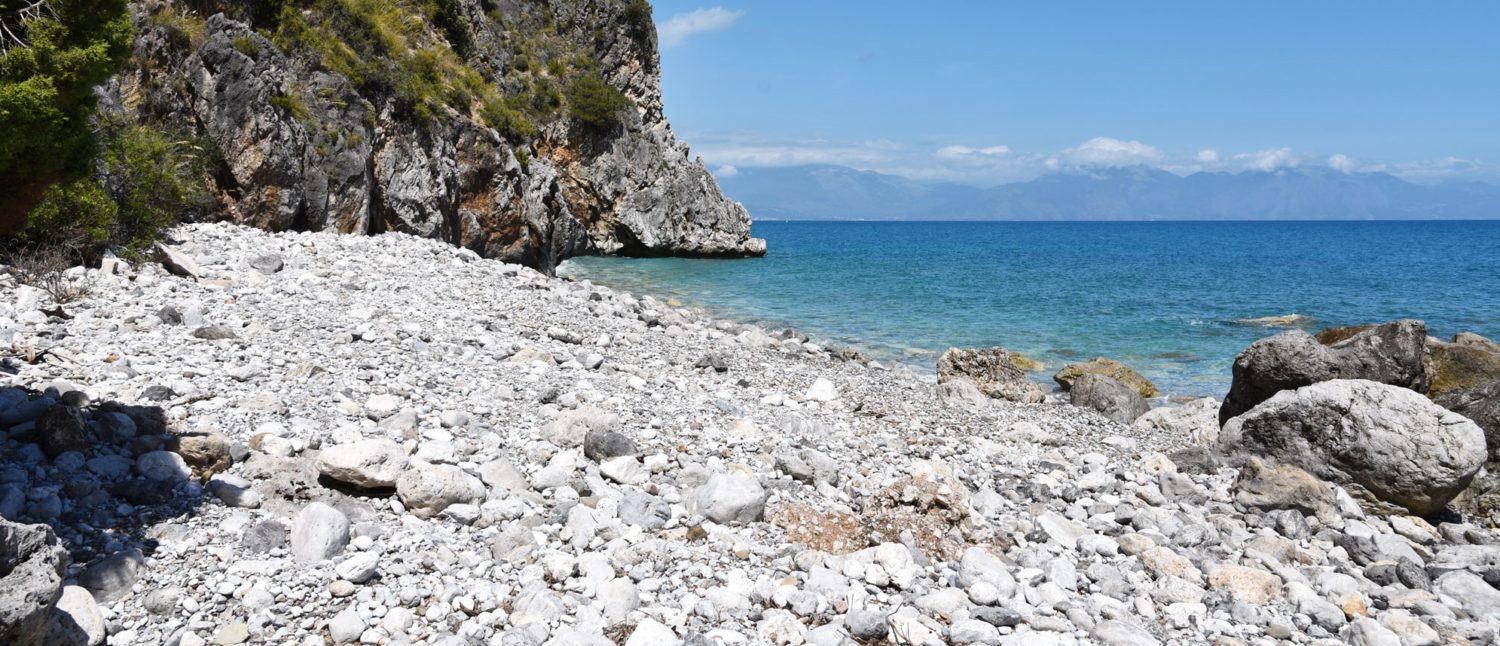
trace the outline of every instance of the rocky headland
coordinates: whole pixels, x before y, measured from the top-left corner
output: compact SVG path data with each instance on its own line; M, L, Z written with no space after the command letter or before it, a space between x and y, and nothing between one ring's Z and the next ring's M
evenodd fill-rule
M433 3L338 2L323 0L295 5L275 1L141 0L130 3L136 35L127 68L101 89L105 111L191 141L206 161L207 202L200 217L246 224L274 231L402 232L445 241L477 253L549 272L567 257L589 254L711 256L763 255L764 240L750 238L750 219L742 206L724 197L712 176L675 136L663 110L656 32L645 0L570 1L450 0Z
M173 644L1204 644L1490 644L1500 636L1500 539L1491 516L1467 502L1484 484L1495 436L1492 381L1427 397L1412 386L1475 380L1441 378L1440 361L1398 369L1415 339L1441 356L1459 356L1411 321L1350 332L1327 345L1296 331L1258 342L1235 364L1235 405L1248 407L1221 426L1216 399L1141 412L1146 381L1115 362L1093 361L1066 371L1074 406L1040 395L1004 350L950 352L935 383L843 350L494 260L429 238L272 232L203 223L176 230L157 261L69 272L92 287L87 299L58 305L33 288L6 284L0 304L8 388L0 391L0 640L6 643Z

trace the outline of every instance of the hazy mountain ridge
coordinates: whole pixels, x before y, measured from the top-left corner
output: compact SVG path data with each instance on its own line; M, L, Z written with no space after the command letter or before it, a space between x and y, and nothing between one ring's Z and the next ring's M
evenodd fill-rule
M1201 172L1183 176L1145 166L1072 170L1049 174L1032 180L984 189L950 182L924 182L888 174L827 165L772 168L740 168L736 174L719 178L726 195L743 203L754 217L798 219L882 219L1131 220L1176 219L1197 220L1264 219L1484 219L1500 217L1500 186L1474 181L1451 181L1433 185L1417 185L1384 172L1348 173L1321 167L1304 167L1271 171Z

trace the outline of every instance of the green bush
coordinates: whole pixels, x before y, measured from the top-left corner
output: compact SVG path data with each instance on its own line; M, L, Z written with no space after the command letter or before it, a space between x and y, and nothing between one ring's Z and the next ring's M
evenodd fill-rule
M46 191L40 203L29 214L27 225L21 234L7 241L8 250L23 248L43 248L58 249L81 255L74 262L82 261L88 253L107 244L112 237L118 214L118 207L97 179L88 176L53 185Z
M252 37L248 35L242 35L234 38L232 44L237 51L253 59L259 54L259 46L256 40Z
M628 0L624 12L627 24L631 27L634 37L644 41L649 35L653 28L652 8L648 0Z
M102 156L110 191L119 210L109 242L121 248L126 256L138 256L149 248L167 228L205 207L206 197L203 180L205 155L202 150L191 142L175 139L154 128L132 125L123 126L115 125L107 137Z
M312 121L312 114L300 97L294 94L288 94L284 95L278 95L271 97L270 102L272 106L285 111L296 120L306 123Z
M12 29L6 36L8 48L0 56L0 188L0 233L13 233L23 228L27 215L48 193L48 186L86 176L90 171L94 147L88 123L96 105L92 89L118 70L130 53L132 34L125 0L54 0L49 4L57 17L28 21L18 27L19 10L31 3L15 0L0 0L0 15Z
M607 83L596 73L590 73L575 80L569 89L568 94L569 113L572 118L586 125L597 128L606 128L619 122L620 112L631 106L631 101L620 91Z

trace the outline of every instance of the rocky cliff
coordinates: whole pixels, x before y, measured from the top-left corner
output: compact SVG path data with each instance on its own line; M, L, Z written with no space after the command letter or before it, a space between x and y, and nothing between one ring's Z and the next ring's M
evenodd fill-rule
M132 62L105 90L112 109L194 139L209 160L213 216L270 230L336 230L353 234L398 231L448 241L487 256L549 270L566 257L589 254L731 256L762 254L765 242L750 238L747 211L723 196L713 178L674 135L662 109L656 36L644 0L441 0L378 2L371 0L219 2L134 2L137 35ZM600 119L580 119L575 105L590 98L570 92L590 77L624 106Z

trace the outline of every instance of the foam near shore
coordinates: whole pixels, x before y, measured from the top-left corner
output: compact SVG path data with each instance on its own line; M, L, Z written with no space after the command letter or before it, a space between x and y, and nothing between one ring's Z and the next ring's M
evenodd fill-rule
M946 643L1029 644L1490 643L1500 636L1500 535L1472 525L1368 514L1342 490L1295 501L1285 473L1221 465L1190 435L1116 423L1081 407L948 397L907 369L844 356L812 343L584 282L562 280L414 236L266 232L227 225L195 224L176 230L177 276L153 262L88 273L92 294L60 308L33 288L7 285L0 321L14 351L4 360L10 389L0 419L27 405L37 413L8 420L0 466L0 512L12 520L49 523L74 559L64 578L92 592L100 623L79 628L109 633L109 643L651 644ZM79 429L110 439L71 447L36 439L45 410L66 405L83 411ZM145 482L165 495L133 497L129 483Z

